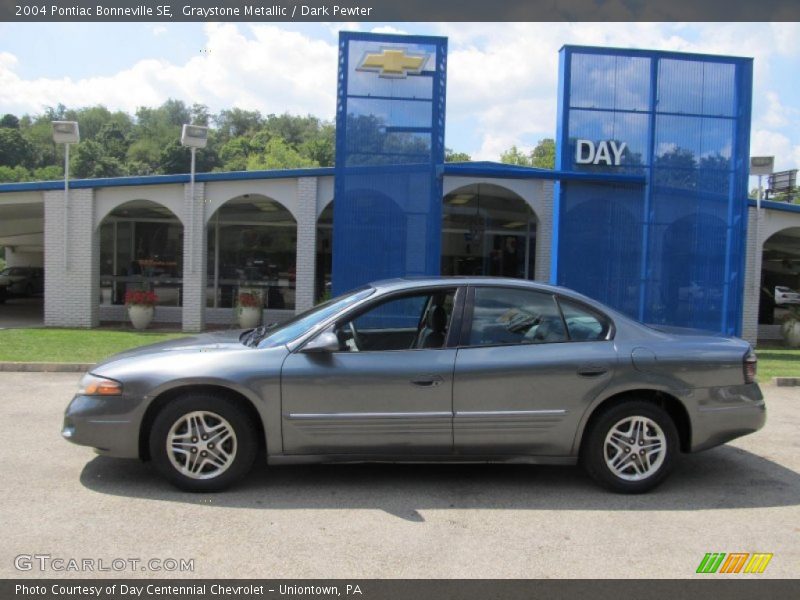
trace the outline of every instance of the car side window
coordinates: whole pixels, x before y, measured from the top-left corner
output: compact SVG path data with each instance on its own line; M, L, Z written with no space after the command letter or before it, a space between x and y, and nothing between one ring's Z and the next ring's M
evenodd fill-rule
M567 341L567 337L561 315L553 295L533 290L493 287L477 287L474 291L474 304L468 345L473 346L550 343Z
M563 298L559 298L559 302L570 337L571 341L594 341L607 339L610 327L608 319L593 311Z
M374 351L424 349L434 349L444 347L453 311L455 290L438 291L406 295L389 299L370 308L353 319L338 325L335 330L342 351Z

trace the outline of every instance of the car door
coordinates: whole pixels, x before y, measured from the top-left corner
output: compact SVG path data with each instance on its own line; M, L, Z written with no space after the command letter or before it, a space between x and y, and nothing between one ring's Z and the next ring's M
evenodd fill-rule
M463 303L454 288L434 288L377 299L358 314L345 317L332 328L339 338L339 351L310 353L300 349L285 359L281 377L283 446L285 454L353 454L376 455L447 454L452 453L452 377L456 354L454 343L448 343L454 315L459 318Z
M616 361L612 323L602 315L572 302L567 304L571 321L565 319L557 300L552 293L526 288L486 286L470 288L467 298L462 337L456 360L454 382L454 451L461 454L495 455L499 454L565 456L570 453L579 420L587 405L609 383Z

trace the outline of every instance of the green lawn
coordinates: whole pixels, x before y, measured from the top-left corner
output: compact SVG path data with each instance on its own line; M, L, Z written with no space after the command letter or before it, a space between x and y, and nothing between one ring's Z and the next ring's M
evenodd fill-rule
M757 348L756 353L758 357L758 380L763 383L770 382L772 378L777 376L794 377L800 377L800 349L790 349L776 346L774 347Z
M182 337L181 333L169 333L98 330L70 329L8 329L0 331L0 361L31 362L56 362L93 363L118 352L131 348L166 340Z

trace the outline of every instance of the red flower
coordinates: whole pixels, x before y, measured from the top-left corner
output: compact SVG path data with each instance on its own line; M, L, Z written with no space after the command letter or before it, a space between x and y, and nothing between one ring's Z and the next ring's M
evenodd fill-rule
M250 293L241 293L238 298L239 302L239 306L243 308L261 308L261 303L260 299L257 295Z
M158 303L158 298L154 291L136 290L128 290L125 295L125 305L128 306L132 305L147 306L154 306Z

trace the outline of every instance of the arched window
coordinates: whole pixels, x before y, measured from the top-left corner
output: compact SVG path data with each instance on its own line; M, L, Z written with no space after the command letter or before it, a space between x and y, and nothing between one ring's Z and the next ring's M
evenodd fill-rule
M235 306L237 294L244 288L260 293L265 308L276 309L295 309L297 230L296 222L289 210L276 200L257 194L246 194L231 199L221 206L210 219L207 230L208 240L207 272L208 276L207 307L228 308Z
M445 196L443 206L441 275L486 275L530 279L534 279L535 253L537 217L522 197L507 189L493 184L474 184L459 188Z
M156 292L159 306L182 306L183 260L183 226L178 218L166 207L148 200L134 200L118 207L104 218L100 226L100 275L101 305L124 304L126 290L134 289L148 289Z

